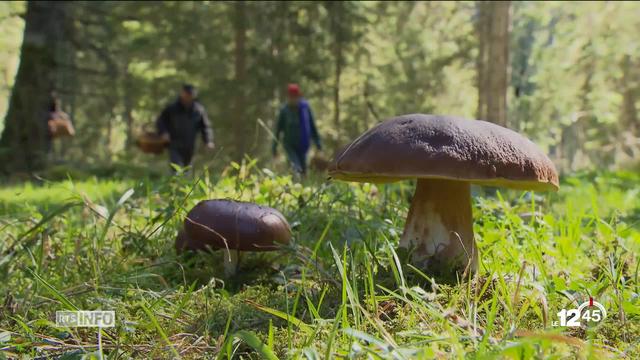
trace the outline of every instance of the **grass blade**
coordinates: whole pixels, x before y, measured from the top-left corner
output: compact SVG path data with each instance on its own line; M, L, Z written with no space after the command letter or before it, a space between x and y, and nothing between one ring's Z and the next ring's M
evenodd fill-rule
M72 303L64 294L59 291L53 286L50 284L38 274L30 268L25 268L28 273L39 283L46 289L47 289L50 294L64 305L68 310L77 311L80 309Z
M254 307L259 310L285 320L291 324L297 327L303 331L309 333L313 332L313 328L307 324L303 321L293 316L278 310L261 305L250 300L245 300L245 304L246 303Z
M240 339L252 348L265 359L270 360L278 360L278 357L273 353L271 349L262 342L254 333L249 331L242 330L235 333L233 337Z
M170 348L172 353L175 358L180 359L181 357L160 325L157 320L157 319L149 309L148 307L141 303L140 305L142 309L150 320L162 338Z

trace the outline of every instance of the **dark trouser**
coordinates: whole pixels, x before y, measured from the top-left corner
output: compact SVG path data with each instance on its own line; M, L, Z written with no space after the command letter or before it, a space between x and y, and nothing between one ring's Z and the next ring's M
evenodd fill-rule
M170 157L170 161L172 165L177 165L182 167L190 166L193 154L193 149L178 148L174 148L170 147L169 150Z
M46 139L45 140L45 149L46 153L51 153L53 150L53 139L51 135L47 135Z
M286 154L293 167L295 171L301 174L306 174L307 166L307 152L296 149L289 147L285 147Z

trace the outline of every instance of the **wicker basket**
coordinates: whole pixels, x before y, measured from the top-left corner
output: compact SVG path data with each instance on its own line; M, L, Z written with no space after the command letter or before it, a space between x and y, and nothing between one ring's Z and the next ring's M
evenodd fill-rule
M317 154L311 158L310 163L310 168L315 171L318 172L326 172L329 166L330 162L331 161L327 160L324 156Z
M148 126L146 126L142 133L142 134L137 137L136 145L145 153L154 154L158 154L162 153L167 146L169 142L168 140L159 135L155 132L148 130Z
M70 137L75 135L75 130L67 114L60 112L50 113L50 118L48 122L49 129L50 133L53 138L64 137Z

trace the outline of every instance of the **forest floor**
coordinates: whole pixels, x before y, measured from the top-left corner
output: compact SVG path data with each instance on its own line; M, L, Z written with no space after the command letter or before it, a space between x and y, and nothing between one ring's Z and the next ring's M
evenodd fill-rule
M482 258L478 274L455 285L436 284L394 251L403 227L414 185L409 182L384 186L323 182L320 175L301 184L247 164L230 166L217 176L136 179L132 177L92 178L0 186L0 359L61 356L65 359L98 358L97 329L55 327L56 310L116 310L116 327L102 329L102 349L105 358L253 358L281 359L376 358L402 359L457 358L640 358L640 201L640 176L632 173L595 173L563 177L560 192L544 195L504 190L489 196L474 188L474 226ZM280 209L293 227L294 243L278 252L244 255L237 277L223 278L222 253L175 255L174 239L187 211L201 199L228 198L251 201ZM606 319L596 323L581 319L582 327L556 327L561 310L576 308L591 297L606 308Z

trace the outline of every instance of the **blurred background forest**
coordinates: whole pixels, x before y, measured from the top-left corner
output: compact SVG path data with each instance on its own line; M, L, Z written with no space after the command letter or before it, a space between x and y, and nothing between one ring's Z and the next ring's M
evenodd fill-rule
M405 113L434 113L486 119L522 132L545 149L563 173L586 168L634 167L640 157L640 122L638 118L640 79L640 4L629 2L381 2L211 2L41 2L32 10L41 14L40 28L54 60L47 64L54 85L62 98L63 108L74 120L77 136L56 143L56 156L76 166L125 162L145 164L149 157L136 150L132 140L144 125L154 121L161 109L175 98L182 82L195 84L212 121L220 160L240 159L245 153L259 159L269 159L270 129L289 82L298 82L314 109L328 157L334 150L384 118ZM0 114L9 113L0 130L12 121L10 99L20 58L25 22L39 17L28 16L26 2L1 2L0 7ZM3 168L20 172L20 162L6 145L0 157ZM33 102L22 106L33 107L46 91L15 82L33 93Z

